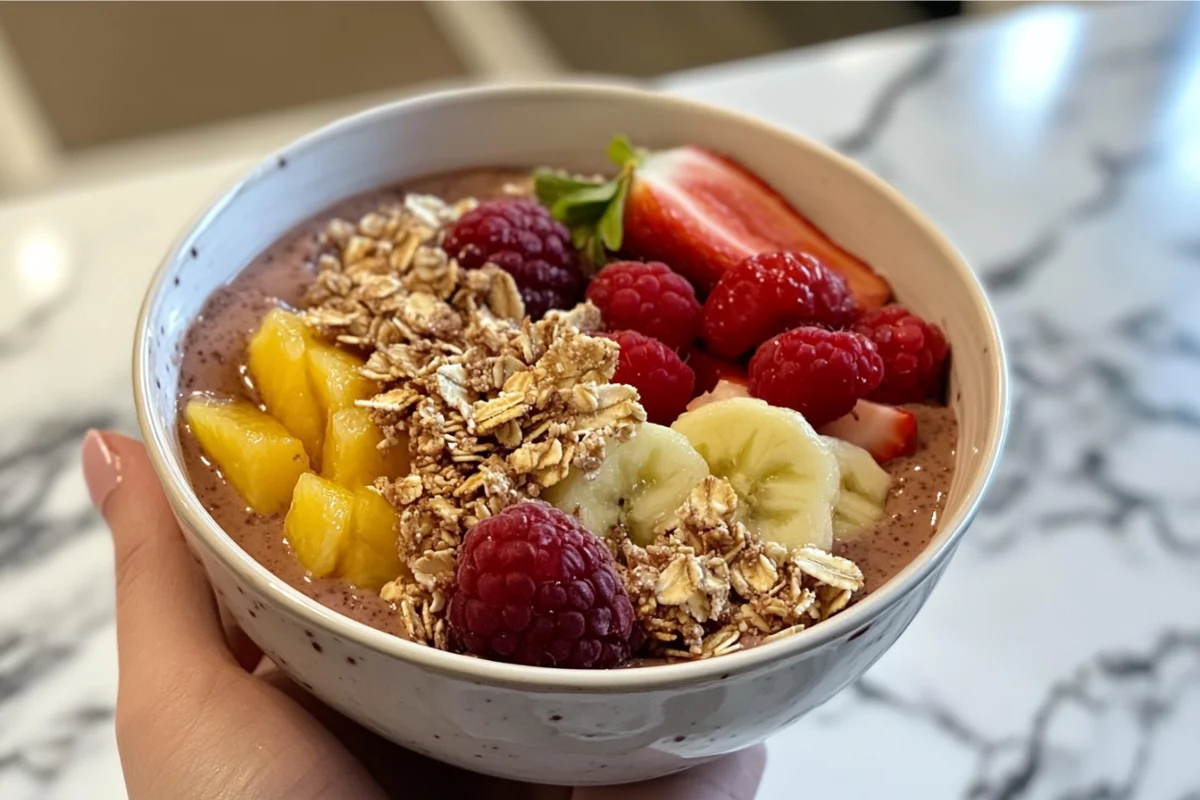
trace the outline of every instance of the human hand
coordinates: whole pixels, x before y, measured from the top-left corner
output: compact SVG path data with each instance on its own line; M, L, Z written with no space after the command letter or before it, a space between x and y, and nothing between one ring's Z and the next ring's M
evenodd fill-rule
M515 798L573 800L747 800L754 796L766 759L761 746L706 764L680 775L634 785L576 789L522 785L465 772L397 748L327 708L285 679L239 630L224 622L203 570L190 553L141 444L124 436L92 431L83 443L83 470L91 496L113 533L116 566L119 687L116 714L117 740L130 800L221 800L228 798L311 800L383 800L387 798Z

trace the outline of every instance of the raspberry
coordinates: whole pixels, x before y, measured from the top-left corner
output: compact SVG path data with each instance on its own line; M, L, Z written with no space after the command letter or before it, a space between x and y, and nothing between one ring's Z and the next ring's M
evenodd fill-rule
M884 367L883 381L869 395L870 399L889 404L899 404L924 400L937 393L941 389L942 372L948 353L948 344L942 331L934 324L924 320L902 307L893 305L877 309L864 316L853 329L873 342L882 359Z
M709 350L715 355L736 358L783 331L807 325L841 328L853 322L858 312L846 278L806 253L774 252L748 257L723 275L708 298L704 309L703 336Z
M582 284L582 277L569 232L564 225L553 219L548 210L532 200L520 197L487 201L462 216L446 235L443 246L447 253L467 269L477 269L488 263L495 264L512 275L524 300L527 315L537 320L550 308L569 308L577 302Z
M613 262L602 269L592 280L586 291L586 297L600 309L605 325L611 329L634 330L677 348L691 343L698 334L702 317L702 310L690 283L662 262Z
M685 357L686 363L692 370L695 375L694 397L709 392L723 379L742 383L746 382L746 371L741 364L713 357L698 348L694 347L688 350Z
M625 589L618 577L611 554L603 542L583 528L575 518L543 503L529 501L516 504L472 527L466 535L457 562L457 585L449 605L449 623L468 652L488 659L532 665L573 668L612 668L629 659L645 638Z
M602 335L617 342L620 346L619 362L612 381L633 386L637 389L649 421L669 426L684 410L693 393L695 375L674 350L661 342L634 331L618 331Z
M751 395L774 405L791 408L801 413L814 428L850 413L858 400L877 387L883 377L883 362L871 341L858 333L803 327L779 335L760 346L749 364L749 387Z

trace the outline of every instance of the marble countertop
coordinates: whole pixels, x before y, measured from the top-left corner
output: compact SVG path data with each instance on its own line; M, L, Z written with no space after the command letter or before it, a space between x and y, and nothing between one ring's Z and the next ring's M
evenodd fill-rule
M1010 351L1015 388L1010 443L984 509L927 606L901 640L859 683L775 739L760 797L813 796L1062 800L1069 798L1200 800L1200 481L1200 160L1200 5L1159 4L1086 9L1045 7L973 24L915 28L668 77L665 89L762 115L832 144L890 180L941 225L983 277L997 309ZM246 156L0 206L0 514L0 796L7 800L124 797L112 730L116 670L109 543L87 501L76 459L80 437L92 425L134 431L128 361L136 309L152 270L176 233L226 183L255 159Z

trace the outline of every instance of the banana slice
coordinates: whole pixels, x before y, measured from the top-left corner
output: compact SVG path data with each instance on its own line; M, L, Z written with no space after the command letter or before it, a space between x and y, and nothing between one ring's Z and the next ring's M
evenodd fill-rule
M875 460L869 452L849 442L831 436L822 436L834 455L840 472L840 494L833 510L833 533L840 538L848 538L872 526L883 516L886 499L891 485L891 477Z
M832 511L839 495L839 472L837 463L827 444L799 413L750 398L733 398L707 404L678 418L672 427L684 435L707 462L712 474L729 480L739 497L738 518L762 537L791 547L811 544L829 551L832 544Z
M546 490L542 497L567 513L577 513L585 528L602 538L616 525L623 524L635 543L645 546L669 523L690 492L708 473L708 466L685 437L672 429L651 423L642 423L629 441L609 441L601 467L589 476L575 470L563 481Z

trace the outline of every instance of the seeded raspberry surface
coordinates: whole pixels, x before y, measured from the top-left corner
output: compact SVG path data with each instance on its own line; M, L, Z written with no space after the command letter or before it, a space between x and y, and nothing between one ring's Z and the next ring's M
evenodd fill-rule
M880 385L869 395L870 399L883 403L896 404L926 400L936 396L941 390L943 368L949 351L945 336L937 326L920 318L903 307L894 305L880 308L868 314L855 326L855 330L873 342L883 361L884 373Z
M856 316L856 307L847 279L808 254L774 251L749 257L727 272L720 280L708 298L704 308L703 335L708 350L715 355L733 359L749 352L773 336L796 327L815 325L835 329L851 324Z
M749 365L749 387L751 395L774 405L791 408L801 413L812 426L819 427L850 412L858 400L878 386L883 374L883 362L870 340L856 333L804 327L780 334L759 347Z
M535 201L523 198L509 198L485 202L463 215L447 233L443 245L447 253L468 269L477 269L491 262L512 275L525 303L527 314L536 321L548 310L570 308L579 300L583 280L569 232L565 226L552 218L549 211Z
M693 394L695 375L691 369L673 349L659 341L634 331L618 331L604 335L620 344L620 357L612 382L630 385L637 389L648 420L658 424L669 425L682 413Z
M467 651L487 659L539 666L570 668L612 668L629 659L644 639L625 589L616 572L611 554L601 540L586 530L575 518L540 502L522 502L474 526L468 531L458 557L456 589L450 601L449 622Z
M635 330L675 348L679 348L692 343L699 333L702 315L702 308L690 283L663 263L623 261L609 264L596 275L587 288L586 297L599 308L606 326L612 330Z

